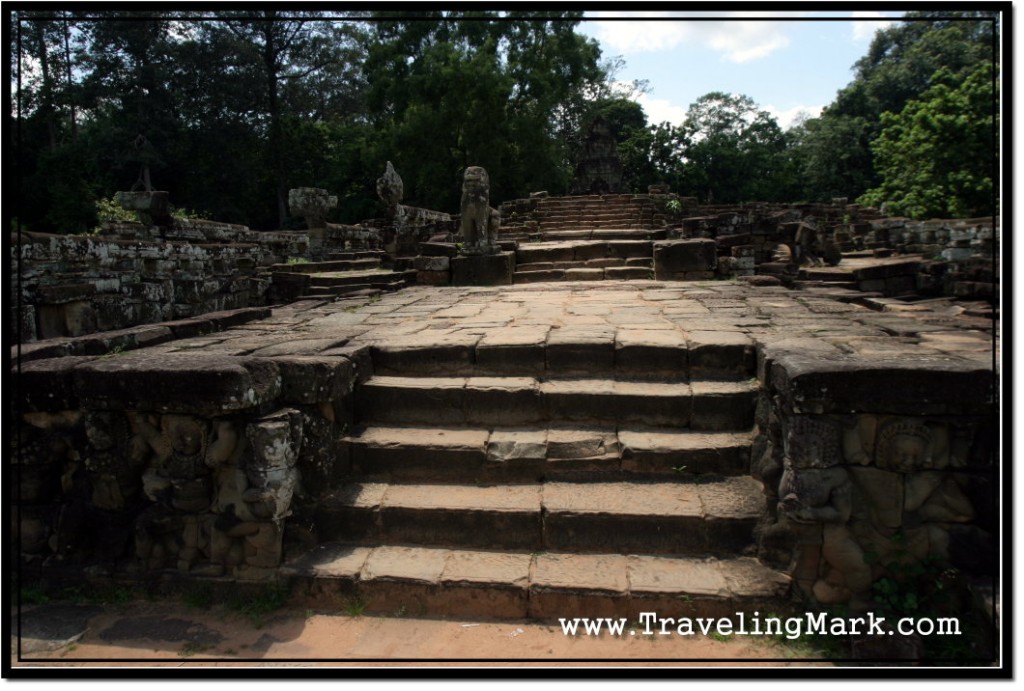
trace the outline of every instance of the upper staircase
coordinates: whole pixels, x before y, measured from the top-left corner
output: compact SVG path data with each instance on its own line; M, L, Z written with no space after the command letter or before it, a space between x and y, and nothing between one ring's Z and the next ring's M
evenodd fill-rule
M661 227L661 218L650 198L643 195L623 194L541 198L526 218L503 219L502 237L517 239L515 283L568 280L604 280L653 279L653 241L666 238L666 230Z

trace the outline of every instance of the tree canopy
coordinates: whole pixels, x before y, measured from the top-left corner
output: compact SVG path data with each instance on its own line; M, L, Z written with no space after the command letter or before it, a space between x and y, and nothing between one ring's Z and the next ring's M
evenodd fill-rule
M993 137L999 67L993 49L997 25L991 12L915 13L877 35L851 81L821 115L784 132L773 117L747 96L715 91L692 103L682 123L651 123L636 99L645 84L622 85L615 77L622 58L603 56L596 42L580 33L581 11L428 10L393 12L258 9L213 11L20 9L10 14L15 39L11 59L16 98L8 116L15 122L18 220L33 231L84 232L96 224L96 203L117 191L148 186L169 191L172 203L212 218L260 229L300 227L287 213L287 189L299 186L323 186L340 197L334 220L353 222L380 214L373 184L390 159L405 180L405 203L456 212L463 169L472 164L490 169L493 201L524 197L537 190L566 193L587 127L598 115L610 124L622 160L625 185L638 192L657 182L705 202L810 201L842 196L882 203L909 215L981 214L993 210L997 162Z

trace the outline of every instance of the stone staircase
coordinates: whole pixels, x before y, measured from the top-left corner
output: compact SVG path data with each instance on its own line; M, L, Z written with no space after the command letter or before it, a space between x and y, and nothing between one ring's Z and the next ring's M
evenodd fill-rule
M513 283L568 280L621 280L654 278L652 241L666 238L666 230L656 227L658 220L655 208L647 197L632 195L593 195L540 199L527 224L512 224L502 233L519 239Z
M383 252L378 250L356 250L343 252L332 252L328 261L290 264L280 264L270 267L273 284L272 288L275 299L291 300L309 298L330 299L358 294L371 295L400 289L416 283L416 271L403 271L397 272L382 266Z
M564 339L484 339L475 349L439 344L420 349L395 341L372 348L374 373L356 392L357 425L339 444L351 468L351 477L321 498L312 517L318 546L281 567L295 594L314 606L333 608L358 607L383 613L519 619L594 616L637 617L640 611L656 611L666 616L729 616L743 610L781 611L789 579L752 558L753 530L765 504L760 484L748 475L756 391L750 345L727 339L696 350L677 332L652 333L640 342L607 343L578 333Z

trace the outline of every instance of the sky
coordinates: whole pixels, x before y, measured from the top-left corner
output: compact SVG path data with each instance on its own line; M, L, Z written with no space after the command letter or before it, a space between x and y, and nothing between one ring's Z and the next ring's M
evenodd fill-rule
M853 64L865 54L876 31L889 25L903 13L865 11L849 12L588 12L578 31L599 41L604 59L621 55L626 64L616 76L617 81L648 80L650 90L636 99L644 107L651 125L665 121L680 125L689 106L703 95L716 90L750 97L763 109L774 115L783 129L787 129L801 113L816 117L854 77ZM627 17L628 21L612 20Z

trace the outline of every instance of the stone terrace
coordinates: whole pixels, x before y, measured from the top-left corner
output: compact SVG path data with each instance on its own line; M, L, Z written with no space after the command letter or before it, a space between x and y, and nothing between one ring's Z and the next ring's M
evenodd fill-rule
M628 614L683 597L693 613L724 614L784 597L791 579L827 604L829 568L847 575L846 597L865 591L855 563L834 563L821 548L821 531L794 553L772 541L783 448L807 484L825 483L817 464L839 465L862 499L846 519L864 549L886 550L881 534L905 526L915 555L962 559L963 543L976 552L993 529L992 471L993 321L950 300L855 304L859 294L839 289L794 291L727 281L687 282L611 281L493 287L413 287L372 299L306 300L274 308L270 317L106 357L68 357L25 363L30 423L46 431L73 419L42 413L78 408L114 429L117 410L127 412L133 432L156 453L140 483L147 496L202 515L197 519L163 517L135 533L158 536L135 544L148 568L175 568L192 576L286 577L313 602L358 597L372 608L503 617ZM121 478L103 494L106 507L123 511L136 480ZM910 457L889 455L895 438L945 439ZM255 460L232 450L244 436L255 451ZM916 488L919 504L904 504L903 483ZM88 440L100 450L113 444L93 431ZM160 531L185 530L192 538L160 538ZM44 384L54 393L31 397Z

